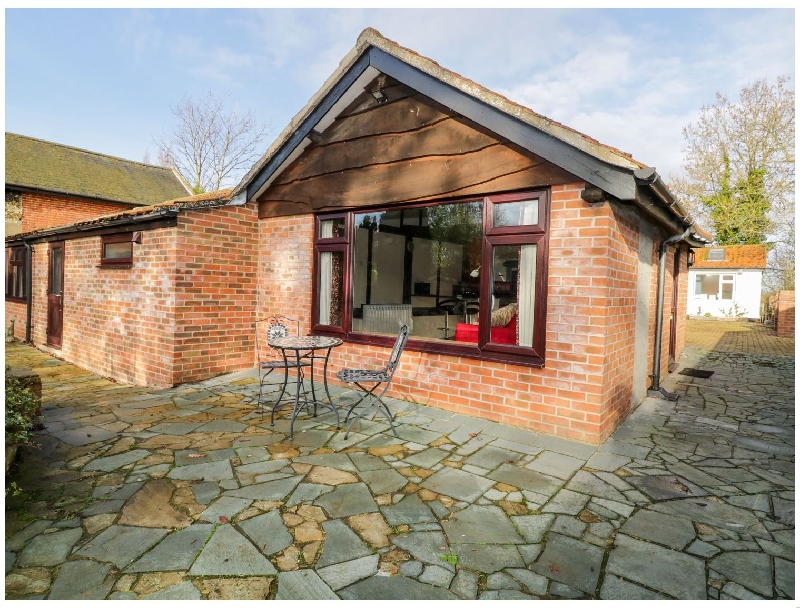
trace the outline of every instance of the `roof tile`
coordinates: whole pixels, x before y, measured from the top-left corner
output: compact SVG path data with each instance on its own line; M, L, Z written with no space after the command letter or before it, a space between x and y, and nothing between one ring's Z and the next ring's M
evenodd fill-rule
M137 205L152 204L165 200L186 196L189 192L171 168L144 164L12 133L6 133L6 187L20 187Z
M765 244L756 244L752 245L736 245L716 246L700 249L696 249L694 269L703 268L701 269L748 268L766 268L767 248ZM708 260L708 253L710 249L724 249L724 260Z

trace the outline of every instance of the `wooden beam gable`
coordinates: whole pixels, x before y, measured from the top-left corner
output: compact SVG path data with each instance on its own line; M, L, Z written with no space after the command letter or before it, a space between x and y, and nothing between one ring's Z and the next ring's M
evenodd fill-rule
M381 75L370 83L365 89L302 154L279 175L258 199L261 217L415 201L535 187L577 181L575 177L538 156L500 139L496 135L403 84ZM385 101L379 102L371 93L379 88Z

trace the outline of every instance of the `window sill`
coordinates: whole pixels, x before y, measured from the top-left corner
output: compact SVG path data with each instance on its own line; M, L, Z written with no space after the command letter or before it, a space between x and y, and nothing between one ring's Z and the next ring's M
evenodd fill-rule
M98 265L97 264L96 268L101 269L129 269L133 267L133 263L112 264L108 263L102 263Z
M8 302L25 303L25 305L28 301L28 299L23 297L23 298L8 296L4 299Z
M408 340L405 349L410 351L452 356L490 362L503 363L527 367L545 368L545 359L531 350L531 354L523 354L507 351L512 348L517 349L521 348L495 344L487 344L482 350L472 343L449 341L430 341L414 339L412 334ZM358 333L345 334L326 330L316 330L311 332L312 335L328 335L341 338L347 343L392 347L395 341L396 336L382 336Z

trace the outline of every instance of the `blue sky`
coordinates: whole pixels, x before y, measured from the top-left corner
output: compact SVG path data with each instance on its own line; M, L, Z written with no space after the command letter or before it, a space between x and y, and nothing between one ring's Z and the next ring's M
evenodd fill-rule
M716 91L737 99L741 87L757 79L790 76L794 87L795 59L795 13L793 9L436 9L156 9L5 9L5 130L138 161L157 157L153 138L171 129L173 117L169 109L185 95L196 98L209 89L223 96L228 106L253 111L271 124L274 138L331 74L365 27L374 27L385 36L533 110L634 155L640 161L655 166L664 177L681 173L682 128L696 119L702 106L714 104Z

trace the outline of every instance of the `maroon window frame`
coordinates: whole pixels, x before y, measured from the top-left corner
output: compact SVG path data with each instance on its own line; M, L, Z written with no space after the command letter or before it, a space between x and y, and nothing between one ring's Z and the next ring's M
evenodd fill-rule
M550 213L550 189L488 195L477 198L483 200L482 268L492 268L492 247L506 245L536 245L536 266L533 341L533 347L490 343L490 315L481 315L479 322L478 344L450 341L431 341L411 336L406 347L411 350L460 356L484 360L543 367L545 362L546 306L548 275L549 225ZM394 337L368 334L352 331L352 295L353 285L352 252L355 215L368 210L355 207L352 211L317 215L315 225L315 246L312 285L312 333L323 335L334 335L345 339L349 342L389 346L393 345ZM342 324L335 326L319 324L319 285L320 253L335 251L344 253L343 283ZM538 223L529 225L493 227L494 206L533 198L539 199ZM446 199L420 204L413 203L370 209L376 211L411 209L427 206L475 201L476 196L455 199ZM491 272L480 273L480 310L489 310L493 286ZM330 220L343 220L345 228L344 235L331 238L321 238L321 223Z
M312 283L312 332L346 338L352 306L352 287L350 283L351 274L350 267L350 246L352 230L352 213L329 213L315 217L315 244ZM342 253L342 292L341 323L336 325L319 324L319 288L320 254L325 253ZM329 237L322 237L322 222L332 221L341 225L343 229L343 234Z
M25 255L26 251L24 246L6 247L6 300L21 302L27 302L27 295L25 291L27 283L27 274L28 270L25 261Z
M130 232L125 234L103 236L101 239L101 255L100 266L114 268L128 268L133 266L133 248L134 236ZM107 245L115 245L120 243L127 243L130 248L129 255L122 257L107 257Z

